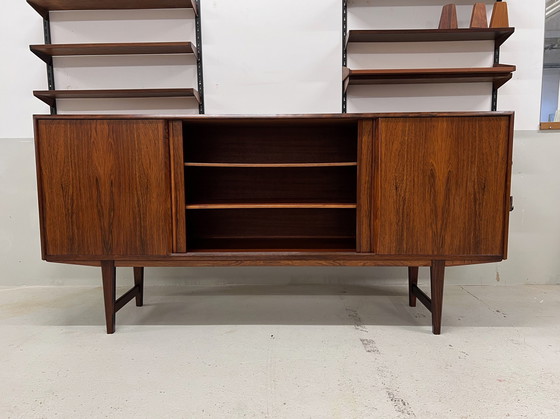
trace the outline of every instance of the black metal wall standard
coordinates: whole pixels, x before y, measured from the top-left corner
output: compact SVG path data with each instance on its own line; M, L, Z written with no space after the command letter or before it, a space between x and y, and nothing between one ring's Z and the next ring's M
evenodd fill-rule
M54 69L52 59L47 64L47 74L48 90L55 90ZM51 39L50 20L49 18L44 18L43 20L44 36L45 44L50 44L52 43ZM51 115L57 115L56 99L54 103L55 104L50 107L50 111ZM48 17L48 11L47 14Z
M347 16L347 11L348 1L344 0L342 2L342 64L343 68L347 66L347 33L348 29ZM345 85L345 79L342 82L342 113L347 113L347 95Z
M492 90L492 96L491 111L497 111L497 107L498 91L497 89L493 87ZM500 48L495 46L494 53L494 64L498 64L499 63L500 53ZM502 2L502 0L496 0L496 2Z
M204 94L203 71L202 36L201 6L201 0L196 0L197 12L195 15L196 37L196 45L198 50L197 63L197 75L198 91L200 99L199 108L199 114L204 114L205 112Z
M495 111L497 110L497 106L498 90L493 85L492 92L492 96L491 111ZM495 47L494 52L494 64L498 64L499 63L500 51L499 47Z

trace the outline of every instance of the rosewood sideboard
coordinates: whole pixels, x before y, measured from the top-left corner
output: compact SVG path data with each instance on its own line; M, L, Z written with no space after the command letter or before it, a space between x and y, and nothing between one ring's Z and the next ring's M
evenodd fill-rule
M107 116L34 116L42 250L43 259L52 262L101 266L107 331L114 333L116 312L131 300L143 305L143 267L184 266L408 266L409 304L414 307L417 299L431 311L433 334L440 334L444 276L445 266L497 262L506 258L509 214L513 127L513 112L474 112L466 113L350 114L277 116L189 116L185 117ZM134 267L135 286L118 299L116 295L116 267ZM430 267L430 297L417 286L418 268L424 266Z

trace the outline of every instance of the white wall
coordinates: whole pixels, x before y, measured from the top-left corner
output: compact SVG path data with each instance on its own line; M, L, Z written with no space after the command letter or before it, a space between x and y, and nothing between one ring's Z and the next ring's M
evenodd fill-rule
M306 113L340 112L341 46L341 0L276 1L250 0L202 0L206 103L207 113ZM544 16L544 0L533 1L509 0L510 21L517 31L502 48L502 62L519 66L514 79L500 89L499 109L516 111L513 189L516 209L511 215L509 260L503 263L449 269L449 282L478 284L560 283L560 219L556 210L560 205L560 173L555 156L560 155L560 134L538 132ZM24 1L9 2L0 18L0 42L5 55L0 73L0 285L19 285L99 283L99 269L43 263L40 258L31 114L48 112L48 108L32 96L32 90L46 88L44 64L29 52L27 44L42 43L42 23L40 18ZM138 87L163 87L180 83L185 87L195 83L192 63L187 56L155 60L151 57L115 57L96 60L88 58L57 59L57 86L61 88ZM64 12L53 18L54 42L177 40L192 29L188 22L193 12ZM405 278L405 270L397 268L209 268L205 269L151 269L148 277L220 283L299 280L320 282L372 278ZM371 111L399 105L406 111L415 106L425 110L438 104L443 109L489 109L488 86L483 85L447 85L401 90L400 94L411 94L419 99L394 99L399 93L394 86L376 91L351 89L349 99L349 111ZM443 0L352 0L349 19L351 28L378 27L436 27ZM387 52L384 45L352 47L351 64L403 64L403 59L429 59L439 66L442 60L425 45L418 44L410 52L410 46L398 46L400 53ZM67 101L60 104L62 112L152 112L163 103L128 101L118 103ZM484 66L490 58L487 43L446 45L445 63L450 66L471 63ZM163 113L194 112L196 107L188 103L163 105ZM458 1L460 25L465 26L469 18L468 1ZM456 55L450 47L460 48L463 54Z
M28 45L42 43L43 39L42 21L38 14L24 1L10 1L6 8L0 15L0 49L3 55L0 66L0 140L6 138L30 138L33 134L31 114L48 112L48 107L33 97L31 91L35 89L46 89L46 75L44 63L37 59L29 50Z

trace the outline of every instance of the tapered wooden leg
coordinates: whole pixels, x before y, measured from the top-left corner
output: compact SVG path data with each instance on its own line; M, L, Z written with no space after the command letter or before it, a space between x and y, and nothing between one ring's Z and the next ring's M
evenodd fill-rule
M138 292L136 296L136 306L140 307L143 306L144 284L144 267L135 267L133 268L134 272L134 282L136 287L138 287Z
M433 334L438 335L441 333L442 306L443 300L444 274L445 268L445 261L439 260L434 260L431 264L430 272L431 284L431 302L432 326Z
M416 286L418 281L418 276L419 268L417 267L408 267L408 273L409 295L409 306L412 307L416 307L416 297L413 292L413 286Z
M116 286L116 270L114 261L101 261L102 276L105 311L107 334L113 334L115 331L115 318L116 312L115 308Z
M134 278L135 286L117 299L116 296L116 269L114 261L101 261L103 288L107 334L113 334L115 331L116 317L116 313L135 297L136 305L143 306L143 293L144 267L134 267Z

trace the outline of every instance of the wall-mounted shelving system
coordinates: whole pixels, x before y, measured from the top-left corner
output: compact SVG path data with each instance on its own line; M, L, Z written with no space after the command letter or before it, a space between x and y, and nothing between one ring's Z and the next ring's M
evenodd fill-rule
M62 0L26 0L44 18L44 29L45 45L31 45L29 49L46 63L47 67L48 91L35 91L34 95L51 107L51 114L57 114L57 99L125 98L168 98L173 97L194 98L198 103L199 113L204 114L204 101L201 20L199 0ZM124 55L131 54L143 55L150 54L193 54L197 64L197 89L192 88L154 89L107 89L85 90L56 90L54 75L53 57L64 56ZM50 17L50 11L91 10L167 9L168 8L192 8L195 16L196 42L115 43L59 44L52 44L51 38Z
M347 111L347 89L349 85L362 84L410 84L433 83L461 83L492 82L492 100L491 111L497 111L497 90L511 78L516 66L499 64L500 47L514 32L514 28L470 28L448 29L401 29L379 30L348 30L347 14L348 10L348 0L343 0L343 43L342 62L343 66L342 101L342 113ZM352 43L399 42L441 42L478 41L482 40L494 41L494 63L492 67L446 68L416 69L370 69L356 70L347 68L348 45Z

